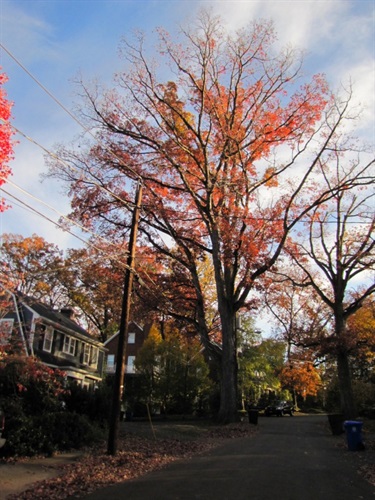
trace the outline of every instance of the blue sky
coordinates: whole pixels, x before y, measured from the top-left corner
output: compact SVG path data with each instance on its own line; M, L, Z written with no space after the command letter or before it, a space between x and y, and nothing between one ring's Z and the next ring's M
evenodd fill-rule
M241 28L255 18L273 19L280 45L293 44L305 51L304 73L308 76L323 71L334 89L351 78L354 84L356 102L365 106L361 128L358 133L373 142L375 137L375 0L243 0L239 1L151 0L19 0L0 0L0 42L6 50L0 47L0 65L9 78L6 88L10 100L14 101L13 124L24 134L48 150L52 150L57 142L70 142L80 130L78 126L26 72L22 65L57 99L72 112L79 101L74 81L79 74L86 80L96 79L110 85L113 74L121 68L118 49L121 38L129 35L132 30L140 29L150 34L155 27L162 26L173 33L178 31L179 26L191 22L200 8L208 7L221 16L229 29ZM62 188L56 181L39 179L46 170L43 150L21 135L17 135L18 144L15 149L15 159L12 163L13 175L4 189L51 219L58 220L59 216L55 211L65 214L69 212L69 201ZM15 200L9 200L13 207L0 215L0 233L10 232L29 236L35 233L56 244L62 249L83 246L81 241L56 228L54 224L22 207ZM37 200L41 200L55 210L49 208Z

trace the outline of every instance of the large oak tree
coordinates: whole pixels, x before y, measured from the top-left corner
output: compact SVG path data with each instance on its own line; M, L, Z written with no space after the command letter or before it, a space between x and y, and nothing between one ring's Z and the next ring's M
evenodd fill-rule
M340 187L319 185L318 179L324 176L324 167L316 160L324 155L342 118L332 113L341 104L334 101L322 76L317 74L308 81L302 79L300 53L292 49L274 50L275 35L270 22L256 22L235 33L226 32L218 19L202 11L195 25L180 32L180 39L173 40L160 28L155 59L151 58L145 38L139 33L132 42L124 41L121 50L128 68L116 76L116 88L105 92L82 85L87 105L83 111L92 133L74 149L62 148L57 152L61 160L52 164L55 174L69 183L74 217L110 236L125 234L128 223L127 211L132 208L132 181L143 181L143 200L140 227L145 243L174 259L184 268L196 295L195 312L199 333L206 350L217 356L217 344L212 342L206 318L204 289L198 264L207 255L212 262L222 334L221 353L221 404L218 417L223 421L235 421L237 413L237 347L236 316L239 310L248 307L250 295L257 282L278 259L289 233L308 211L331 197Z

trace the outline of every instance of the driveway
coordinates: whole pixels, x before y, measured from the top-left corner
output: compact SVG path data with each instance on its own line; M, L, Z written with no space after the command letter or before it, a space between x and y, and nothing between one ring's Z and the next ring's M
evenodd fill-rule
M160 470L152 472L140 478L99 490L84 498L94 500L104 499L155 500L269 500L273 499L288 500L375 500L375 488L360 477L357 471L364 453L373 453L372 451L352 452L342 446L343 440L341 436L333 436L329 433L326 416L304 416L288 417L261 417L258 422L259 432L255 437L235 439L209 452L190 459L176 462Z

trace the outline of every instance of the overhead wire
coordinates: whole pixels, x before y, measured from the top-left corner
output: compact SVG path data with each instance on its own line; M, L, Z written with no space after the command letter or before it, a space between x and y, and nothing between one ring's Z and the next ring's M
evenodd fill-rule
M22 69L49 97L71 117L78 125L98 143L103 146L103 144L99 141L97 136L87 127L58 99L26 68L14 55L10 50L5 47L3 43L0 42L0 46ZM108 152L115 158L122 161L115 152L108 148L109 147L104 146L104 149ZM141 177L135 170L128 166L127 165L128 170L134 174L138 180L142 181Z
M43 91L60 107L88 134L97 142L100 144L97 137L65 106L19 61L10 50L5 47L3 43L0 42L0 46ZM69 169L79 173L82 177L82 172L70 165L55 154L13 125L8 123L16 132L41 149L47 154L59 162L64 164ZM41 213L15 197L3 189L3 192L15 199L20 203L24 205L30 210L49 221L80 240L87 245L96 248L90 243L59 224L45 216ZM130 202L125 200L91 178L92 179L84 178L89 182L93 183L94 185L125 205L129 207ZM115 152L105 147L106 151L110 153L114 157L120 161L122 161ZM128 170L132 172L136 177L136 178L142 182L140 175L128 166ZM70 219L69 222L70 222L76 225L85 231L89 231L85 228ZM144 271L146 275L152 284L156 285L153 279ZM96 237L101 238L97 233L91 233ZM122 265L128 266L121 262ZM135 272L133 268L131 272ZM53 210L58 213L54 208Z
M42 90L60 107L88 134L97 142L102 145L96 136L65 106L23 65L15 55L0 42L0 46ZM68 164L56 155L17 128L12 124L10 124L15 131L40 148L51 157L62 163L69 169L80 173L78 169L75 169L72 165ZM97 187L127 206L129 206L129 202L124 200L114 193L92 179L87 179L88 181L93 183ZM105 146L105 150L121 162L122 161L117 154ZM142 179L139 174L129 167L126 168L130 171L142 182ZM154 281L148 276L151 282L155 285Z
M54 212L69 223L74 225L80 229L81 231L86 232L97 238L107 244L115 246L114 242L107 240L100 235L92 231L86 227L80 224L76 221L71 219L57 210L53 207L34 195L30 193L26 190L22 188L15 183L7 179L6 183L14 187L25 194ZM58 223L56 224L65 230L63 226ZM127 250L125 253L128 254ZM2 191L6 192L5 190Z
M0 41L0 46L28 75L55 103L59 106L87 133L97 142L100 144L97 137L72 113L43 85L41 83ZM16 131L27 139L31 141L36 145L43 149L47 153L59 161L63 161L62 160L42 146L24 134L19 130ZM100 189L104 189L109 194L119 201L128 206L130 202L126 202L112 192L101 185L94 182ZM138 181L143 182L143 180L138 173L129 167L127 167L136 177ZM105 147L106 151L107 151L121 162L121 159L112 151ZM157 286L155 282L144 269L143 271L154 286ZM137 276L135 270L126 265L124 266L127 268ZM82 241L86 244L89 243L80 238L69 231L68 232ZM73 167L65 162L64 163L69 169L73 169ZM156 295L156 292L151 290L144 282L143 284ZM93 182L91 178L89 182ZM163 290L161 293L164 295ZM16 130L16 128L11 126Z
M79 173L81 178L93 184L101 190L112 197L116 200L128 207L131 203L105 187L92 178L82 177L82 172L66 162L29 136L13 125L8 123L12 128L13 130L38 147L51 157L61 163L70 170ZM98 138L65 106L32 74L10 50L6 48L4 44L0 42L0 46L43 91L60 107L87 133L98 142ZM100 235L93 233L82 226L61 214L60 215L74 224L80 227L80 229L89 232L96 237L101 238ZM114 152L107 148L105 148L109 153L120 161L121 159ZM129 168L130 171L139 179L141 179L139 175L133 169ZM0 118L3 123L7 123L1 118ZM55 225L59 227L59 223ZM70 234L74 236L74 232ZM82 241L84 239L78 238ZM33 196L30 193L29 196ZM58 212L54 209L55 212Z
M6 189L2 188L2 191L9 197L15 200L20 204L21 208L25 208L31 212L52 223L65 232L67 232L84 243L87 246L94 249L99 252L105 255L109 259L117 263L126 269L130 269L130 267L119 259L117 254L111 254L98 247L91 242L86 240L78 235L72 232L70 229L66 228L60 223L55 221L22 200L17 197L13 194L8 192ZM111 245L115 246L112 242ZM126 254L129 252L125 252Z
M87 133L97 142L100 144L97 137L79 120L34 76L13 54L12 52L5 47L3 43L0 42L0 46L26 73L40 88L78 124ZM10 124L15 131L40 148L52 157L61 162L63 160L55 154L51 152L11 124ZM98 188L106 190L105 191L119 201L126 204L127 207L130 202L126 202L106 188L90 179L89 181L94 183ZM41 213L20 200L17 200L34 212L50 221L58 226L55 222L46 217ZM88 245L92 246L89 243L63 227L63 230L68 232ZM141 183L143 181L139 174L129 167L128 170L132 172ZM143 271L147 277L154 286L157 286L156 282L151 278L147 272L143 268ZM114 157L121 161L121 159L112 151L105 147L106 150ZM75 170L72 166L64 162L64 165L71 169ZM3 188L3 192L14 198L14 196L8 193ZM152 290L143 282L146 287L156 295L156 292ZM137 275L134 269L130 269L130 271ZM171 300L166 297L169 302ZM163 291L160 292L164 295Z

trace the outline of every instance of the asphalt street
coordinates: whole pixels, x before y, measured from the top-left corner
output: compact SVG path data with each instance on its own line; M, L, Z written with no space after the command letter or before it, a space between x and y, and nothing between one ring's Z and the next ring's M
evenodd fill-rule
M348 451L342 436L332 436L327 428L327 416L263 417L258 420L258 432L254 437L235 439L207 453L189 459L176 462L158 471L152 472L142 477L99 490L85 497L86 500L116 499L139 500L268 500L366 500L375 499L375 488L357 473L364 453L374 453L370 451Z

